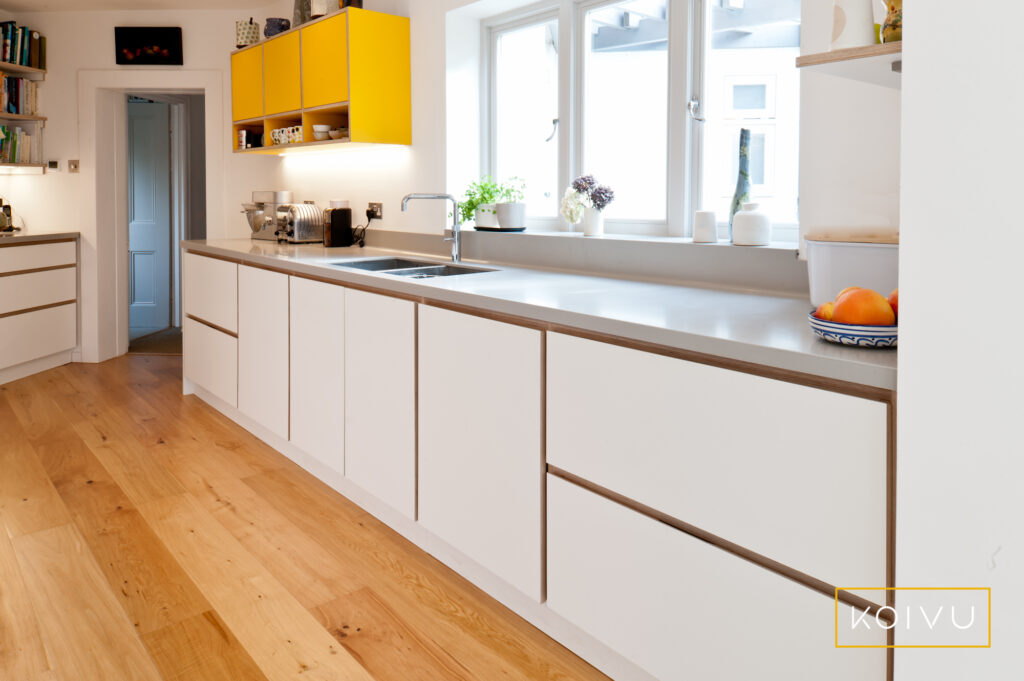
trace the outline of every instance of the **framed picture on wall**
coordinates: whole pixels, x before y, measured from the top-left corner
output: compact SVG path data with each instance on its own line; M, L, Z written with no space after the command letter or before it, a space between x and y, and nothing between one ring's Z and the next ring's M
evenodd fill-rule
M116 64L121 65L168 66L183 65L182 32L181 27L115 27Z

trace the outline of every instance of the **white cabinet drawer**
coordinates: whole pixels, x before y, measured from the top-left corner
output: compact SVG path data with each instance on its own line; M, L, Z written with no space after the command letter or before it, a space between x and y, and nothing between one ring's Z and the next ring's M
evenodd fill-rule
M237 356L238 348L237 339L194 320L185 318L183 328L184 377L200 386L233 407L237 407Z
M884 681L887 672L885 649L835 649L835 609L834 600L562 479L548 475L548 607L663 681L723 680L791 681L795 679L826 679L830 681ZM884 631L861 632L857 645L886 645ZM848 606L840 604L839 617L850 618Z
M77 344L77 305L73 303L37 311L0 318L0 369L6 368L51 355L59 352L73 349Z
M541 600L543 482L544 474L541 421L542 372L541 363L542 340L540 331L428 306L419 307L419 521L427 528L466 555L537 601Z
M238 287L238 264L186 252L183 264L183 299L185 313L234 333L238 332L237 319Z
M0 314L13 312L61 302L74 301L77 297L77 270L74 266L67 268L24 274L0 276Z
M77 260L77 246L74 241L62 242L4 246L0 248L0 273L12 272L65 265L76 264Z
M881 403L555 333L548 335L547 463L834 585L885 585L887 412Z

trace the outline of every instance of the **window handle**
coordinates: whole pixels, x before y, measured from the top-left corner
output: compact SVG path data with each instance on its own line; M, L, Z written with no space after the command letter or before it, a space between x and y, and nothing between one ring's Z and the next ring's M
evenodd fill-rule
M698 115L698 113L700 106L700 101L695 95L687 102L687 109L690 116L694 121L702 123L705 122L705 118Z
M549 142L554 138L557 133L559 122L559 118L554 118L556 119L552 119L553 129L551 135L544 142Z

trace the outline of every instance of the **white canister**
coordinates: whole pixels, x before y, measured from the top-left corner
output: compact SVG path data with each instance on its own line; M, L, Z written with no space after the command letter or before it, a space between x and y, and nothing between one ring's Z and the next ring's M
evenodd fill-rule
M860 47L875 44L874 12L872 0L834 0L833 27L831 45L832 50L855 47Z
M742 210L737 212L733 219L733 244L744 246L765 246L771 243L771 221L767 214L761 211L758 203L744 203Z
M713 243L717 242L717 218L714 211L696 211L694 220L693 239L693 243Z

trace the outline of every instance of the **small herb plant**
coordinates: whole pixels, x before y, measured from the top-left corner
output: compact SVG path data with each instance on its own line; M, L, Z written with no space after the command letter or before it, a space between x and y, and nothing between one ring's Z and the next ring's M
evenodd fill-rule
M522 201L525 190L525 183L522 179L515 177L504 183L498 183L493 181L490 176L484 176L478 181L470 183L465 192L462 200L459 204L460 215L463 222L468 222L474 220L477 209L493 214L497 212L492 208L482 208L480 207L501 203L513 203Z

